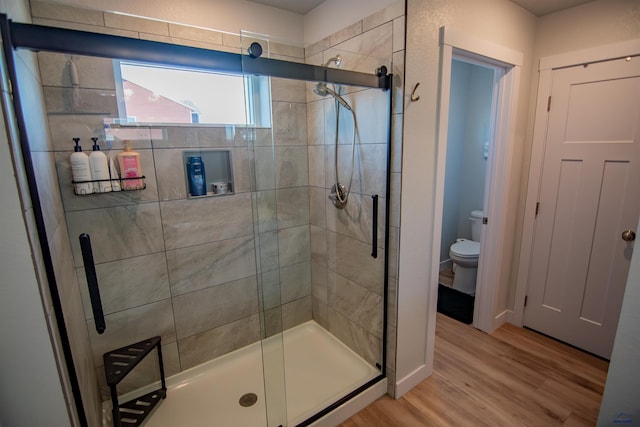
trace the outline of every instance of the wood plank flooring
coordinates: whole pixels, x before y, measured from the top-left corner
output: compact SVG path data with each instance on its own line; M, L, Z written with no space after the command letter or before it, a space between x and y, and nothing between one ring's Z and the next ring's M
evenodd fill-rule
M341 427L486 426L595 426L608 368L607 362L534 332L507 324L489 335L438 313L436 332L434 374L398 400L384 396L340 425Z

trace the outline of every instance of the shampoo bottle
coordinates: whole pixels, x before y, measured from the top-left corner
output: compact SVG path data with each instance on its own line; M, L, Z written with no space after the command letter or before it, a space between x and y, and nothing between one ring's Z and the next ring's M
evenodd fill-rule
M97 142L98 138L91 138L93 142L93 150L89 156L89 160L92 179L98 182L94 182L94 189L97 189L97 192L102 193L111 191L111 186L109 174L109 167L106 155L101 151Z
M140 154L131 149L129 141L125 141L125 147L123 152L119 152L117 156L122 180L121 187L122 190L131 190L142 189L144 188L144 184L141 178L142 176L142 172L140 162Z
M80 138L72 138L75 143L74 152L70 156L70 161L73 181L78 183L74 183L74 190L77 195L85 195L93 193L93 186L91 182L92 178L90 167L89 157L83 152L81 147L79 144Z
M189 192L192 196L199 196L206 195L206 178L204 166L201 156L193 156L188 158L187 165Z

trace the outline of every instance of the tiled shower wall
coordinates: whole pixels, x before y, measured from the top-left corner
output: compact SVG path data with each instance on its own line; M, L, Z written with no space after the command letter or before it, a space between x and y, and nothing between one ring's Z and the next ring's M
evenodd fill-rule
M74 196L70 182L69 158L72 136L81 137L86 142L90 136L101 135L104 117L114 116L113 78L111 61L76 57L81 85L76 88L45 86L45 96L63 202L93 350L94 362L102 379L102 353L157 334L162 337L167 375L173 374L259 340L262 335L259 314L260 297L257 282L256 249L254 245L254 214L259 222L259 259L265 293L266 335L311 319L309 224L307 193L306 134L301 140L295 133L305 129L304 115L296 114L296 102L286 102L290 90L279 90L278 84L273 85L273 107L281 119L274 124L275 163L272 167L271 129L253 131L230 127L156 127L112 128L116 138L114 149L122 149L122 139L130 139L139 153L147 186L146 190L85 196ZM228 150L231 154L235 194L208 198L187 199L182 152L186 150ZM91 237L107 327L104 335L98 335L93 325L78 240L80 233L88 233ZM42 71L53 80L62 82L67 60L64 55L40 53ZM250 160L256 165L256 192L251 189ZM75 97L83 100L80 109L64 102ZM155 371L153 363L138 373L145 377ZM95 81L98 75L107 77L104 82ZM94 79L89 88L83 83ZM297 109L304 112L304 102ZM279 122L290 126L281 129Z
M346 209L338 211L328 199L329 192L335 181L335 102L331 99L322 99L308 90L307 116L309 136L313 317L370 363L381 363L383 283L384 269L381 249L377 259L371 258L371 194L379 194L379 224L384 224L388 106L387 95L377 90L361 90L343 87L344 98L354 107L360 131L360 143L357 147L352 191ZM390 395L395 394L395 344L397 277L399 235L404 61L404 2L398 2L316 43L305 50L306 63L320 65L336 55L342 56L339 68L370 73L385 64L394 75L392 94L390 197L387 344L387 373ZM352 127L350 114L341 107L340 124L339 167L341 183L346 185L349 179ZM383 247L383 230L380 225L378 246Z
M127 128L114 143L114 149L122 148L121 139L131 139L142 156L147 185L146 191L78 197L70 192L68 162L72 137L83 137L86 151L89 136L103 136L101 119L115 115L115 102L105 102L105 94L112 96L114 88L111 60L74 57L80 74L81 88L71 88L65 56L40 53L40 66L56 160L78 276L84 281L77 245L77 233L91 233L100 281L108 324L107 333L99 337L88 319L98 376L102 377L101 352L157 333L162 334L168 375L260 338L258 304L264 303L266 336L312 317L321 323L372 363L380 361L381 334L382 268L380 257L370 270L364 231L371 228L367 221L359 230L325 201L332 177L332 102L312 96L309 84L272 78L275 153L276 165L260 160L271 157L271 133L265 130L247 138L239 129L165 127L161 129ZM34 23L144 38L239 52L240 37L147 20L121 22L107 13L33 2ZM402 77L404 9L400 2L307 49L307 62L321 62L323 49L370 53L383 59L363 62L359 54L344 62L344 68L370 72L393 56L393 73ZM386 95L378 91L363 91L346 96L356 105L364 144L359 153L358 170L366 176L354 179L357 189L350 202L364 214L370 207L370 193L381 194L380 224L384 223L384 171L375 171L376 165L385 165L383 142L372 130L385 136ZM236 195L187 201L180 153L184 148L230 149L234 163ZM400 169L401 102L395 102L393 119L392 192L388 355L387 368L393 384L395 329L395 297ZM271 43L271 56L303 61L301 49ZM257 266L250 229L255 218L260 248ZM258 298L255 272L260 272L265 299ZM340 264L362 250L365 255L350 266ZM255 162L255 186L251 194L249 162ZM139 374L146 376L156 369L151 361ZM357 277L357 270L376 275L370 280ZM394 93L401 93L401 79L395 78ZM201 314L206 306L214 308L215 316ZM341 159L348 159L347 145L340 148ZM221 220L233 212L231 225ZM179 218L192 224L185 231ZM85 312L91 317L84 294ZM242 301L232 299L245 292Z
M155 335L162 335L166 369L168 375L211 359L279 331L311 319L311 289L307 154L304 83L272 79L274 128L251 131L229 127L146 127L112 128L115 139L112 150L120 150L126 138L140 154L147 185L146 190L76 197L72 192L68 159L73 137L80 137L88 152L92 135L99 137L105 151L103 119L117 116L112 60L40 52L39 57L46 109L71 245L93 351L93 361L105 395L101 353ZM181 151L229 149L233 163L235 195L187 200ZM80 232L91 235L108 331L98 336L93 325L78 242ZM37 23L87 29L86 24L70 23L69 19L100 23L99 12L33 3ZM135 387L155 373L155 361L151 359L132 374L130 382L119 390ZM271 44L273 55L303 61L303 49ZM169 31L210 41L212 32L197 30L187 34L185 28L171 24ZM238 51L239 38L223 35L228 46L203 45L209 48ZM72 87L68 66L72 58L78 70L80 85ZM140 19L136 28L164 32L154 23L149 27ZM255 166L255 188L251 185L250 162ZM256 222L259 251L254 247L254 218ZM264 297L258 294L257 272L263 285ZM162 40L201 45L204 41ZM261 325L258 308L265 310L265 322ZM272 159L272 135L275 143L275 165ZM94 31L106 31L104 27L90 28ZM68 22L53 21L49 18L64 19ZM104 22L113 23L104 13ZM119 35L121 30L108 29Z

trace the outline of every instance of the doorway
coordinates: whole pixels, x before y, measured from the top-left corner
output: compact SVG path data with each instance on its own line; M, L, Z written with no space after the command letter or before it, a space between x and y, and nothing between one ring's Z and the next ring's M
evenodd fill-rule
M441 237L445 194L445 175L446 171L452 67L454 59L463 58L467 62L494 70L493 99L488 135L489 144L486 168L485 188L482 205L483 213L481 231L480 255L478 261L473 314L473 326L486 332L491 332L507 321L508 310L499 311L497 301L500 284L507 280L509 266L501 260L506 232L506 202L511 175L510 167L515 129L515 111L518 100L516 90L518 86L523 58L522 53L480 39L473 35L452 28L442 27L441 32L441 41L440 99L438 127L438 146L436 184L434 235L432 251L433 291L437 289L442 241Z
M503 74L502 69L485 63L482 59L456 54L452 62L447 147L445 175L438 289L438 311L457 320L468 324L472 323L480 248L485 192L487 185L487 168L496 110L494 104L496 100L498 77Z

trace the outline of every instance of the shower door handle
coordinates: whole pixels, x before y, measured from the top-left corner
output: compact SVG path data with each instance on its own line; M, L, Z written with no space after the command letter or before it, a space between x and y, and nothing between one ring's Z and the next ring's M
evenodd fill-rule
M378 194L372 196L373 207L372 210L372 251L371 255L373 258L377 258L377 245L378 223Z
M101 300L97 277L89 234L84 233L79 236L79 238L84 267L94 319L96 330L100 335L105 332L106 327Z

